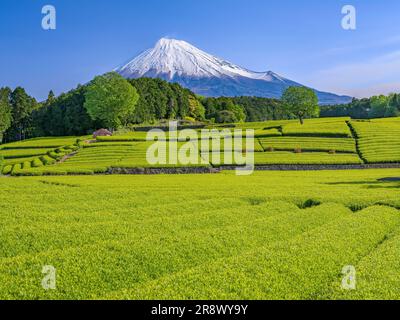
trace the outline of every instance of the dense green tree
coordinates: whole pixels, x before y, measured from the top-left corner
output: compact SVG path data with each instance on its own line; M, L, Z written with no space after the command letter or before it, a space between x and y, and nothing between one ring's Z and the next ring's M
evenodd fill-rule
M400 94L397 94L393 93L388 96L387 103L388 104L387 107L384 117L395 117L400 116Z
M335 105L325 106L321 107L321 117L327 117L350 116L351 118L364 119L368 118L387 117L392 117L400 115L400 94L392 93L388 97L382 96L374 96L370 98L357 99L353 99L351 103L347 104L339 105Z
M134 113L129 120L132 123L148 123L150 124L162 119L182 119L187 116L190 116L200 120L204 118L203 114L204 108L193 93L189 90L182 87L178 84L165 81L160 79L144 78L140 78L138 79L130 79L129 81L137 90L140 97Z
M387 110L388 104L388 97L384 96L385 95L381 95L379 96L375 96L371 97L370 102L371 109L370 110L370 117L373 118L379 118L384 117L385 114Z
M218 123L233 123L237 122L237 119L234 112L233 111L225 110L221 110L216 113L215 121Z
M35 136L50 136L81 135L91 133L97 128L104 125L102 123L94 122L88 114L84 106L85 98L86 86L77 86L79 87L50 100L48 99L41 108L33 113L33 118L35 130Z
M4 87L6 88L0 88L0 144L2 141L4 132L11 126L12 118L10 99L11 92L12 92L10 88Z
M126 123L129 115L133 114L139 97L136 89L132 86L121 76L114 72L111 72L104 75L95 77L88 86L85 95L85 107L92 120L97 120L103 122L106 126L112 130Z
M311 89L304 87L297 87L293 86L286 89L282 96L282 102L287 113L296 117L299 119L302 125L304 121L304 118L313 117L319 117L319 112L318 99L316 93Z
M54 92L51 90L50 90L48 95L47 100L46 100L44 105L47 106L52 105L56 100L56 98Z
M244 109L241 105L235 104L232 98L223 97L219 98L203 98L202 102L205 108L206 112L206 119L213 119L217 122L227 122L227 118L231 118L231 122L243 122L246 118L246 114ZM221 115L221 111L229 111L229 113L224 112Z
M189 101L188 99L189 105L189 116L195 119L200 120L205 120L205 109L201 102L193 95L189 95Z
M246 115L246 121L252 122L257 121L288 119L288 115L283 108L280 100L276 99L267 98L259 97L251 97L245 96L243 97L237 97L231 98L234 104L240 105L244 108Z
M39 107L39 105L34 98L28 95L23 88L17 87L10 95L10 102L12 110L12 125L7 131L5 135L9 141L26 139L31 136L33 128L32 127L32 112Z

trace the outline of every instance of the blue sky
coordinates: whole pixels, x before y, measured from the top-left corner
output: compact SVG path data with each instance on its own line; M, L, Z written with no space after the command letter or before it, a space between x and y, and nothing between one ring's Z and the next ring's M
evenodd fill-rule
M88 81L97 75L111 70L153 45L160 37L167 36L187 41L205 51L255 71L271 70L298 82L322 90L361 97L400 90L400 0L323 0L133 0L0 0L0 86L22 86L38 99L43 99L51 88L58 94ZM46 31L41 28L41 8L47 4L54 5L57 11L57 30ZM341 28L341 7L347 4L355 5L357 12L357 29L349 31Z

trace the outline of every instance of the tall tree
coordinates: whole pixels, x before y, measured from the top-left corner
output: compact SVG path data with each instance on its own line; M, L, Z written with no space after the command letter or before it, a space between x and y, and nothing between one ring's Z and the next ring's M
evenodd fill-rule
M246 114L243 106L234 103L234 99L225 97L221 97L219 98L208 98L202 99L206 112L206 118L209 119L214 120L217 122L243 122L246 118Z
M195 118L193 119L204 120L205 118L205 109L201 102L193 95L189 95L189 113L190 117Z
M379 118L384 117L387 110L388 104L388 97L384 96L385 95L381 95L379 96L375 96L371 97L370 102L371 109L370 112L370 117L373 118Z
M11 126L12 118L10 101L11 89L7 87L0 89L0 144L2 141L4 132Z
M301 124L305 123L304 122L304 118L311 117L319 117L319 112L318 99L316 93L311 89L304 87L297 87L293 86L286 89L282 96L282 102L286 110L289 114L298 118Z
M31 116L33 111L38 108L38 104L34 98L29 96L22 87L18 87L10 94L10 101L12 109L12 117L13 119L12 124L6 134L10 140L21 140L25 138L30 135L32 119Z
M88 113L93 120L99 120L112 130L126 123L128 116L134 112L139 96L135 88L121 76L114 72L112 72L94 78L87 88L85 95L86 100L84 105Z
M390 94L388 98L388 105L386 111L384 115L386 117L395 117L400 116L400 94L398 94L392 93L394 94Z
M56 98L54 92L51 90L50 90L46 101L45 102L45 106L48 106L53 104L56 100Z

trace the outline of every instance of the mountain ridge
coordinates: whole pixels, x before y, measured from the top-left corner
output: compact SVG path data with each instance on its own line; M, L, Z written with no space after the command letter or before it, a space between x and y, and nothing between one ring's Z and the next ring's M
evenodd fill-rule
M126 78L138 78L142 77L159 78L171 82L176 82L198 94L214 97L223 96L255 96L273 98L280 98L284 90L290 86L304 86L299 83L283 77L272 71L258 72L247 69L207 53L182 40L161 38L154 47L143 52L127 63L114 70ZM320 104L333 104L350 102L352 98L347 96L342 96L327 92L322 92L314 89L318 96Z

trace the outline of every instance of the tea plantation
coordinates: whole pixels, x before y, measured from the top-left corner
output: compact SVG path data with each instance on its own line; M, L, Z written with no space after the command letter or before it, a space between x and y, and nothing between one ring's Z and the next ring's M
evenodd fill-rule
M123 175L0 178L0 298L5 299L275 299L372 299L400 298L400 278L398 274L400 257L400 181L382 181L381 178L400 177L400 169L380 169L380 170L261 172L248 176L238 176L228 171L219 174L187 175ZM47 265L55 266L57 274L56 290L44 290L41 285L42 268ZM358 273L356 290L344 290L341 286L343 266L352 265Z
M400 118L359 121L346 118L306 120L303 126L294 121L277 121L237 124L232 128L217 128L223 132L235 129L255 129L255 144L250 147L225 146L227 135L216 145L204 138L190 142L197 152L198 164L149 164L145 154L152 143L146 140L146 133L137 131L94 139L90 136L41 138L0 145L0 299L400 299L400 168L352 170L286 171L257 171L247 176L237 176L234 171L226 170L214 174L156 175L112 175L112 168L204 167L209 168L227 165L224 151L231 150L242 155L254 152L255 166L280 165L366 165L373 164L397 166L400 162ZM44 265L56 268L56 289L45 290L42 286ZM351 266L356 272L354 289L348 290L342 286L345 266ZM210 151L221 152L220 162L204 156ZM158 153L168 157L172 136L166 134L167 149ZM187 137L181 136L176 147L188 146Z
M298 121L292 120L236 124L232 128L208 127L217 131L209 133L208 141L199 137L200 130L184 134L184 131L177 132L179 148L186 144L187 139L199 138L194 148L198 149L199 155L195 156L194 164L172 163L150 164L146 158L146 152L151 144L146 138L146 132L135 131L107 137L99 137L93 141L91 137L72 137L38 138L0 146L0 157L5 158L0 165L1 171L4 175L56 175L79 174L96 174L109 172L113 168L178 167L215 167L238 164L234 161L228 161L223 155L224 151L232 150L239 153L254 152L255 166L272 165L342 165L388 163L400 163L400 118L391 118L363 121L351 120L347 118L323 118L306 120L304 125L300 125ZM226 138L236 129L254 129L255 137L253 146L246 146L244 138L241 146L225 144ZM218 150L222 156L216 160L203 155ZM219 144L212 143L211 138L218 134L221 139ZM170 140L174 138L167 133L165 137L168 152ZM241 133L234 132L236 137Z

